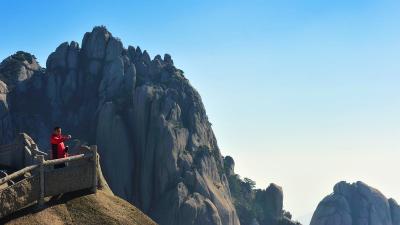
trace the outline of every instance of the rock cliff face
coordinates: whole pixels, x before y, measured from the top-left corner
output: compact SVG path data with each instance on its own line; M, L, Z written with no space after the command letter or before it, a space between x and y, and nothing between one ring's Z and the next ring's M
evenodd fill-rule
M189 83L181 71L175 67L170 55L156 56L152 60L146 51L131 46L124 48L122 42L103 27L95 27L91 32L85 33L81 48L77 42L63 43L48 57L45 70L39 66L34 56L24 52L18 52L4 60L0 66L0 144L10 143L18 132L26 132L35 139L42 150L49 150L48 139L53 126L62 126L65 133L69 133L91 144L98 144L100 152L104 175L115 194L133 203L162 225L187 225L191 224L206 225L211 224L238 225L239 221L231 199L228 181L224 171L224 163L199 94Z
M0 65L0 145L3 144L12 142L17 133L15 129L16 125L12 120L10 113L11 92L18 92L22 91L25 87L26 81L31 78L34 74L43 73L43 72L33 56L27 53L22 52L18 52L15 54L5 59Z
M352 184L344 182L340 182L334 186L334 193L324 198L319 204L312 218L310 225L400 225L400 207L394 199L387 199L382 193L360 181Z

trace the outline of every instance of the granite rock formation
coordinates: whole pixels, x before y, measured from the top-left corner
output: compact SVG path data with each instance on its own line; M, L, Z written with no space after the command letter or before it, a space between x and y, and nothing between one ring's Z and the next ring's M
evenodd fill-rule
M25 52L18 52L4 60L0 65L0 144L10 143L19 132L29 133L43 151L49 149L48 138L53 126L62 126L65 133L69 133L85 142L98 145L104 175L114 193L134 204L162 225L206 225L210 224L238 225L239 221L231 197L228 181L224 171L224 163L200 96L185 77L182 71L176 68L170 55L166 54L162 57L158 55L151 59L149 54L138 47L129 46L125 48L120 40L112 35L105 27L95 27L92 31L85 33L81 48L77 42L63 43L48 57L45 69L40 67L33 55Z
M371 187L360 181L350 184L343 181L335 184L333 193L324 198L319 204L313 215L310 225L400 225L400 207L394 199L388 199L378 190Z

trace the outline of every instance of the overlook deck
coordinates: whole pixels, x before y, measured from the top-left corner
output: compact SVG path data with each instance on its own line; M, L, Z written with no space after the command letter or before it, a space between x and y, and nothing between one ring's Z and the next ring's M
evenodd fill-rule
M36 203L40 205L45 203L45 197L49 197L69 192L86 189L90 189L95 193L97 188L97 146L82 146L80 149L80 154L61 159L45 160L46 153L40 151L29 136L23 135L23 141L17 140L15 144L4 146L0 146L0 164L12 168L16 169L16 171L0 179L0 219L21 209ZM54 169L54 165L65 163L66 167Z

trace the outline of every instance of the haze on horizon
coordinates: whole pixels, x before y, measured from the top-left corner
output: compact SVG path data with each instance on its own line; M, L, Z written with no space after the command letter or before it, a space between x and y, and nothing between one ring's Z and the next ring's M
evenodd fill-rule
M399 168L400 148L400 29L400 1L321 1L314 0L296 1L203 1L199 2L163 1L120 1L112 3L88 1L15 1L7 0L0 3L2 30L0 37L0 60L21 49L36 55L43 68L49 54L64 41L81 41L84 34L96 25L104 25L126 45L138 45L143 49L147 49L152 57L158 54L170 53L177 67L185 71L186 76L201 95L223 155L232 155L236 163L236 173L257 181L257 187L264 188L271 182L281 185L284 191L284 207L302 221L306 221L324 196L332 192L333 185L341 180L354 181L361 180L378 189L388 197L392 197L400 201L400 181L396 179Z

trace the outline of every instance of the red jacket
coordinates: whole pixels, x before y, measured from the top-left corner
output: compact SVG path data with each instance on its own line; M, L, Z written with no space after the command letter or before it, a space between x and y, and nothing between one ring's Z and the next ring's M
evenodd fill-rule
M62 158L66 157L65 147L64 142L65 141L69 139L68 136L65 136L53 134L52 133L50 141L52 148L52 157L53 159L58 158Z

